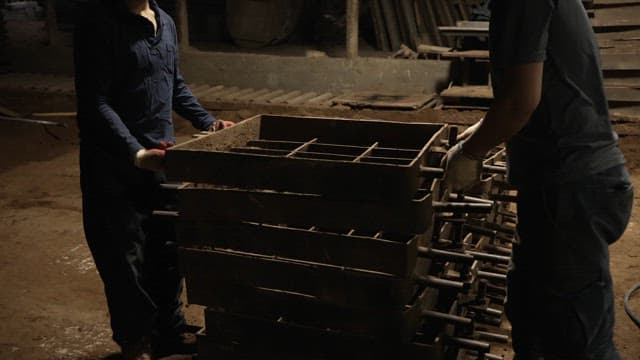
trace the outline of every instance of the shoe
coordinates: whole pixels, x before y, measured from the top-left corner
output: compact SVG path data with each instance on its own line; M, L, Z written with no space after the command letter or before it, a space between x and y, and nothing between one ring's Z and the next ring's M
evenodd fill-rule
M155 340L153 346L153 354L157 357L165 357L171 355L192 355L197 353L197 337L194 333L185 332L169 337L160 337Z
M122 356L123 360L153 360L152 354L150 338L145 337L137 341L122 346Z

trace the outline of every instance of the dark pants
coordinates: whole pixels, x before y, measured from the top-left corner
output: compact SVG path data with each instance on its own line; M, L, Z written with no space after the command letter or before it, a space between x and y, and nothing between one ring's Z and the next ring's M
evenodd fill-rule
M86 239L103 282L111 319L114 340L121 346L137 341L142 337L155 335L164 336L176 335L185 325L180 296L182 291L181 278L177 266L177 252L173 224L151 217L152 210L170 210L175 202L171 195L162 190L159 185L164 181L163 175L135 168L132 164L113 157L100 149L81 145L80 160L83 199L83 219Z
M622 235L629 220L633 198L633 189L624 165L608 170L577 183L565 184L542 188L524 188L519 190L518 203L518 243L514 247L512 268L508 277L508 296L506 311L511 322L514 346L518 360L552 360L560 359L601 360L620 359L613 343L614 309L614 299L609 264L608 246Z

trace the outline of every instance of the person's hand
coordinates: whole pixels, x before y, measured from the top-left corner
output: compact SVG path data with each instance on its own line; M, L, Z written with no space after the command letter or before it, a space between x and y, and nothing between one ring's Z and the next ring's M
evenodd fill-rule
M136 154L134 161L134 165L139 168L151 171L159 172L164 170L164 167L166 151L163 149L140 149Z
M472 136L481 124L484 119L480 119L479 121L465 129L462 133L457 136L457 140L458 142L466 140Z
M464 142L460 142L449 150L442 161L445 169L445 176L443 180L443 186L453 192L463 192L467 191L480 182L483 162L483 159L466 154L463 150L463 146Z
M231 121L227 121L225 120L219 119L212 124L209 130L209 131L214 132L231 127L235 125L235 123Z

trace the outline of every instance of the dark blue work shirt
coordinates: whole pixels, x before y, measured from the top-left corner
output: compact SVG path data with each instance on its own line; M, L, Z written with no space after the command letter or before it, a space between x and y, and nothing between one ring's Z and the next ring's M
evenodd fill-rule
M496 97L502 96L506 70L512 67L532 63L544 63L541 100L526 126L508 141L509 179L512 184L519 186L544 185L573 182L585 179L602 171L626 163L618 144L618 138L612 129L600 66L599 51L589 18L580 0L493 0L490 25L490 44L493 86Z
M124 1L101 0L92 2L86 6L76 28L74 40L74 49L78 120L82 145L96 146L118 157L125 156L131 160L140 149L159 148L161 142L175 142L173 133L172 110L192 122L194 127L201 130L208 130L215 120L198 102L186 85L178 66L177 30L171 18L152 0L150 5L156 14L157 33L149 20L128 11Z

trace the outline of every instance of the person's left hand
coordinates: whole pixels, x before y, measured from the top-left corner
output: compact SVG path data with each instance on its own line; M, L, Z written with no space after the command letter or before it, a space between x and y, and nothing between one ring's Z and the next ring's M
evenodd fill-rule
M235 124L234 122L225 120L219 119L212 124L210 129L208 130L213 132L228 128L234 126Z
M467 191L480 182L483 162L481 158L476 158L467 154L462 151L463 145L462 141L449 150L442 161L445 169L445 176L442 184L452 192L463 192Z

